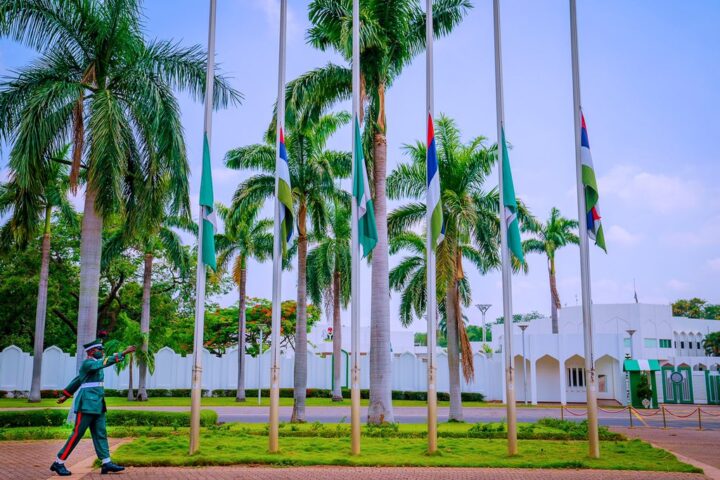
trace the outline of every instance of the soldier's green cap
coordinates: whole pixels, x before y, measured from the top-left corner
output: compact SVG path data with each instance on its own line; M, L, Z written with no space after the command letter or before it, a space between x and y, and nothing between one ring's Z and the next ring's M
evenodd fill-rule
M83 345L85 351L88 351L94 348L103 348L102 339L98 338L94 340Z

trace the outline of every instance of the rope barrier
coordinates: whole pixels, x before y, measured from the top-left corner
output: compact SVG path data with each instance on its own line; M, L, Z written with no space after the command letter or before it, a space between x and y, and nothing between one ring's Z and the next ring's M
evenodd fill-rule
M576 413L572 412L569 408L565 407L565 410L566 412L571 414L571 415L580 417L581 416L587 416L587 412L581 413Z
M700 411L704 414L716 417L720 417L720 413L711 413L707 411L700 409Z
M634 408L632 408L633 412L643 417L651 417L660 414L660 410L655 410L654 413L645 414Z
M696 409L692 411L686 415L677 415L670 410L666 409L666 412L670 414L672 416L678 418L687 418L695 414L696 414L699 409Z
M608 413L614 414L617 413L621 413L627 409L629 407L625 407L618 409L607 410L602 408L598 407L599 410L603 412Z

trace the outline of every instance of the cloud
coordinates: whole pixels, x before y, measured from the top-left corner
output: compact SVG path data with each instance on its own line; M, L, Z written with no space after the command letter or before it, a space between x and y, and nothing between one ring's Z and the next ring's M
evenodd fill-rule
M677 291L684 291L688 290L690 286L688 283L676 279L672 279L666 283L667 288Z
M703 187L697 182L676 176L644 171L637 167L631 166L619 166L614 168L607 174L597 179L601 194L613 195L626 202L630 202L637 207L650 209L660 213L680 212L695 209L701 205L704 191Z
M720 216L715 216L710 218L703 223L695 226L694 230L673 232L663 236L664 242L672 246L683 247L683 248L704 246L713 245L720 245Z
M707 266L712 270L720 272L720 257L716 257L718 258L711 259L707 261Z
M605 235L607 240L607 243L611 245L618 245L626 247L630 247L636 245L643 239L643 235L632 233L618 225L612 225L607 231Z

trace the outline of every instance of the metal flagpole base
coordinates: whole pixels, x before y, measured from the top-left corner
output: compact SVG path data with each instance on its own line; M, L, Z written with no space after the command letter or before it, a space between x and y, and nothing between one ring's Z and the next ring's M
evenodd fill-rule
M199 449L200 441L200 418L201 396L202 392L201 381L202 368L197 366L193 366L192 375L191 406L191 429L189 454L191 455L195 454Z
M353 456L360 455L361 445L360 404L359 371L359 367L354 367L352 374L351 405L351 452Z
M428 396L427 400L428 406L428 453L437 453L437 401L436 384L437 368L433 366L429 368L428 381Z
M278 439L279 433L279 367L275 364L271 370L270 408L269 423L269 453L277 453L279 450L279 443Z
M514 374L512 366L508 366L506 369L506 395L507 405L508 453L511 456L517 455L518 451L517 442L517 431L516 408L516 400L514 386Z

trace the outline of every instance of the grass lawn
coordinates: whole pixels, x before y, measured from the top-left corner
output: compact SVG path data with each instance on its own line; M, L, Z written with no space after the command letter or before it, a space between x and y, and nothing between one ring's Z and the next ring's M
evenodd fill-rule
M210 429L203 432L199 454L188 456L188 436L183 432L172 433L158 438L139 438L120 447L112 456L120 464L138 466L188 466L241 464L300 465L423 466L547 468L585 468L690 472L699 472L697 468L681 463L671 454L638 440L609 442L602 442L600 459L588 459L587 454L587 442L578 441L520 440L519 445L520 455L508 458L506 441L501 439L440 438L438 455L426 455L426 440L419 438L362 438L362 456L349 457L350 443L348 438L281 437L279 454L267 453L267 436L240 432L234 429L226 430Z
M106 397L106 402L109 407L117 407L128 408L146 406L190 406L190 397L161 397L151 398L146 402L129 401L124 397ZM60 407L54 399L43 399L38 403L30 403L25 399L15 399L1 398L0 403L0 408L39 408ZM246 402L236 402L234 398L226 397L210 397L202 399L202 407L218 407L222 406L245 407L258 406L257 398L248 398ZM341 402L334 402L328 398L307 398L306 405L310 407L350 407L350 400L346 399ZM427 403L423 401L407 400L393 400L393 405L397 407L426 407ZM491 408L504 407L504 404L496 403L463 401L463 407L471 407ZM280 398L280 406L293 406L293 398ZM541 406L535 406L529 405L527 408L545 408L558 409L560 407L551 405ZM261 406L270 406L268 397L262 397ZM449 407L449 401L438 401L440 407ZM72 402L68 400L62 407L68 409ZM368 400L363 399L360 404L367 406ZM525 405L519 404L517 408L525 408Z

